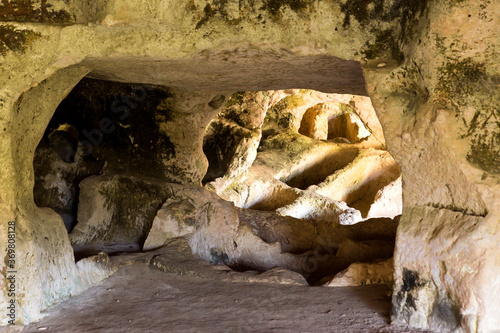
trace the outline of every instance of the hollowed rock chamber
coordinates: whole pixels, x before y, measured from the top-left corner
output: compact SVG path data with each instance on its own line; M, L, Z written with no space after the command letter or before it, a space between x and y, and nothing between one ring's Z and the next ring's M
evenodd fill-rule
M312 284L338 284L334 277L356 262L365 264L364 274L353 276L346 285L392 282L392 259L385 266L378 263L392 258L396 228L402 209L400 168L385 149L385 141L380 124L368 97L342 94L329 94L300 89L236 93L216 96L204 107L213 117L208 124L198 126L199 136L203 138L203 155L184 157L196 163L207 156L208 164L202 187L186 183L200 180L202 173L184 174L172 164L183 147L170 138L183 135L181 143L192 136L190 127L166 126L187 111L176 109L175 92L161 86L128 84L85 78L72 91L57 108L35 153L34 163L35 175L34 199L37 206L52 208L64 221L77 260L104 252L109 254L156 249L179 237L187 241L194 255L215 264L224 264L236 270L265 271L278 268L288 269L300 274ZM380 265L374 277L367 272L372 265ZM304 122L311 130L304 133Z
M49 308L104 282L126 266L138 265L157 272L234 283L292 284L335 294L339 287L386 284L392 291L392 324L445 332L494 332L500 330L500 132L498 3L478 0L448 1L188 1L21 1L5 0L0 5L0 203L1 309L14 304L14 313L2 317L2 325L34 323Z

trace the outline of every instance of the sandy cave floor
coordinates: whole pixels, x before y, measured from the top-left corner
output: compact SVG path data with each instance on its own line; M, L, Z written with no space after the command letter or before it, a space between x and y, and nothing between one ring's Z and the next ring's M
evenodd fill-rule
M170 274L138 264L120 268L116 273L101 284L48 310L45 318L24 328L23 332L233 332L421 332L406 327L389 325L390 304L389 287L381 285L335 288L256 283L228 282Z

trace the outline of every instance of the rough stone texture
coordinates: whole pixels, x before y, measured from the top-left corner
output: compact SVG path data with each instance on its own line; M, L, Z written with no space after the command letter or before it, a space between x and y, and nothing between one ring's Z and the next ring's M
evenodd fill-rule
M38 318L42 309L74 293L78 278L69 242L61 218L51 210L36 207L33 201L33 155L53 112L66 94L89 72L91 77L126 82L160 84L195 90L229 91L290 89L300 87L333 92L366 94L362 73L366 79L367 89L382 123L389 150L402 169L404 206L395 254L394 322L405 321L414 326L448 330L487 332L500 329L499 302L499 222L500 210L498 98L499 57L498 2L478 0L442 1L351 1L193 2L134 1L120 0L91 2L50 0L46 1L26 1L26 6L18 9L12 1L4 1L0 9L1 44L0 99L0 239L7 239L7 221L17 221L18 294L19 324ZM179 167L189 167L188 174L201 180L203 167L182 162ZM5 308L5 289L0 295L0 307ZM201 152L202 139L200 134L196 148ZM0 257L5 258L6 248L0 247Z
M126 254L121 254L111 257L112 264L116 268L138 264L146 265L151 268L159 270L168 274L173 274L183 276L230 282L241 282L264 283L284 284L307 285L306 280L298 273L277 267L271 269L265 272L254 271L236 272L222 263L215 265L207 262L196 257L192 252L190 246L186 240L182 238L170 238L160 247L153 250L143 252Z
M305 257L298 257L284 252L278 240L268 243L253 233L249 226L239 221L238 211L232 203L222 200L213 193L202 188L185 186L177 187L173 196L166 201L153 221L153 225L144 245L145 250L161 247L173 238L183 237L187 240L192 251L196 256L211 263L264 271L279 266L299 272L303 271ZM298 241L302 241L299 237Z
M350 143L359 143L363 141L362 147L384 148L384 138L380 123L368 97L349 94L328 94L318 91L306 89L290 89L282 91L280 96L273 92L274 98L278 97L268 110L264 127L265 132L276 128L287 128L312 138L321 140L332 139L343 139Z
M111 277L99 285L47 311L47 316L25 327L25 333L38 333L44 330L53 333L62 333L83 332L90 329L105 332L160 332L166 329L175 332L268 332L273 331L295 333L313 330L320 332L395 333L403 333L432 332L412 329L405 325L389 325L390 305L389 288L383 285L340 288L335 290L295 285L281 285L262 283L240 283L169 274L148 267L143 263L123 267ZM149 316L137 316L138 307Z
M279 208L275 211L282 215L314 221L329 223L337 223L341 225L349 225L354 224L363 220L360 211L349 207L344 202L333 200L327 197L322 196L310 191L301 194L298 198L288 205Z
M107 278L114 273L117 269L110 259L106 253L101 252L98 255L85 258L76 262L76 266L78 270L81 282L84 287L81 289L86 289L99 283L103 280Z
M80 191L78 213L78 223L74 229L69 235L70 240L73 245L97 245L101 246L123 244L136 244L142 246L151 228L153 219L165 200L174 194L174 189L163 182L142 179L130 176L104 175L106 176L95 176L87 178L80 183Z
M220 192L244 174L254 161L257 153L257 149L261 138L261 127L269 105L273 103L274 96L282 93L266 92L237 92L230 97L227 103L217 117L210 122L204 138L204 152L210 162L204 182L213 181L219 178L213 185Z
M171 240L162 248L156 251L147 253L150 259L149 266L167 273L188 276L197 277L214 280L236 282L269 283L300 285L307 285L306 281L300 274L284 269L277 267L271 269L265 272L252 271L236 272L224 265L213 265L209 264L205 261L195 258L192 254L188 243L184 240L179 238Z
M62 219L51 209L36 207L33 200L33 155L38 142L41 138L52 113L67 92L85 75L86 70L70 68L57 73L25 94L23 99L15 102L17 98L5 98L5 94L12 94L5 87L6 82L2 80L1 114L2 124L0 152L1 157L0 180L0 193L1 239L7 239L7 221L16 221L16 248L17 290L16 297L18 308L18 322L26 322L39 317L41 310L85 289L79 282L78 271L75 265L71 247ZM6 309L7 296L6 289L2 288L0 303ZM5 259L7 247L1 246L0 255ZM3 273L0 278L5 287L5 277ZM3 315L2 324L7 324L7 318ZM3 263L2 270L8 268ZM39 103L43 99L47 103Z
M210 182L209 187L214 189L217 193L221 193L238 180L245 175L257 156L257 152L262 136L262 126L268 109L287 95L286 91L262 91L260 92L237 92L233 94L217 117L212 120L207 128L204 140L204 152L209 161L209 166L203 182Z
M78 185L81 180L90 175L98 174L104 164L98 161L87 160L82 151L81 147L75 150L76 152L73 162L68 163L61 159L61 158L52 147L41 147L39 146L36 151L34 159L35 178L34 195L35 204L39 207L49 207L53 209L62 217L67 230L70 232L77 223L76 218L78 203Z
M305 111L299 130L299 133L318 140L326 140L328 137L329 128L328 127L328 115L325 111L319 104Z
M300 127L298 131L302 134L318 140L332 140L345 139L347 143L356 143L369 137L371 133L365 126L363 122L355 112L349 107L341 103L320 103L306 110L302 118Z
M318 185L313 187L311 190L318 194L328 197L334 200L346 202L350 206L357 209L361 212L363 217L367 217L371 206L374 202L379 191L399 178L400 174L400 168L389 153L385 151L368 149L360 152L352 162L344 168L335 172ZM392 217L395 215L383 213L384 215L375 217ZM396 200L401 200L400 196ZM397 201L393 202L397 205ZM393 185L397 186L397 183Z
M39 146L37 150L46 142L50 143L53 133L63 126L71 126L75 131L74 135L82 149L82 153L87 159L99 161L104 168L99 173L110 174L125 174L161 179L168 179L169 173L165 165L175 154L175 148L168 134L161 131L161 127L167 117L172 117L175 112L172 108L173 93L168 89L156 86L127 84L84 78L74 88L56 109ZM71 153L74 147L67 147L60 150ZM35 165L35 175L40 172L39 168L44 166Z
M381 262L371 263L354 263L349 266L349 268L337 274L330 281L325 283L324 286L331 287L341 287L362 285L371 284L386 284L391 285L393 282L393 276L394 272L393 265L393 258Z
M401 182L393 182L401 175L397 164L387 152L373 147L382 148L382 144L370 131L370 127L362 122L352 107L339 101L354 100L354 97L324 94L306 90L290 91L270 108L263 127L263 136L254 162L243 177L236 178L225 175L225 180L232 179L232 185L226 188L216 187L217 181L206 184L224 198L233 202L239 207L278 212L283 215L312 220L348 224L354 224L367 218L384 217L393 218L401 213ZM313 115L318 112L325 113L324 129L328 129L328 118L342 117L346 115L358 120L359 126L354 129L345 124L341 126L344 132L336 134L348 136L356 143L351 144L347 138L345 143L305 136L313 126ZM345 133L354 131L355 139ZM384 210L385 206L392 204L396 207ZM365 110L364 116L368 118L370 113ZM360 132L364 138L356 137ZM279 106L285 101L286 106ZM324 132L325 139L329 134Z
M395 290L393 300L393 321L407 322L416 327L473 332L490 332L500 329L499 280L500 263L498 253L499 235L498 131L498 104L499 48L498 35L494 33L499 20L497 3L466 0L437 3L429 3L412 40L402 51L407 55L402 67L385 69L365 68L369 91L385 132L389 150L402 168L404 207L396 245L395 260Z
M313 285L325 276L334 274L346 268L352 263L358 261L371 261L385 259L392 256L394 249L394 242L385 240L394 237L394 230L384 221L371 221L363 222L373 227L343 226L331 221L316 222L284 216L272 212L238 209L231 203L221 199L211 192L199 187L171 184L175 188L174 195L167 200L158 213L144 245L144 250L152 250L166 245L180 237L186 240L195 256L213 264L224 264L236 270L250 270L265 271L278 267L300 273Z
M402 214L403 207L402 196L402 178L401 176L394 181L393 181L384 187L378 190L372 203L367 214L368 218L384 216L386 217L393 218Z
M315 247L317 234L315 224L311 222L278 215L277 213L271 212L240 209L238 215L241 222L249 226L255 234L261 238L267 243L272 243L279 242L282 251L292 253L303 253Z
M175 90L173 101L171 103L171 108L176 111L171 118L167 117L161 122L160 129L164 134L169 136L174 146L175 155L170 157L165 163L166 169L173 182L180 183L188 183L201 185L202 180L207 171L208 165L207 157L203 153L203 139L206 127L210 121L220 110L227 98L225 93L217 93L201 91L197 92L182 90Z
M204 133L204 128L217 111L225 103L225 95L187 92L154 85L128 84L84 78L70 93L57 108L48 126L39 148L46 144L51 145L60 154L77 153L75 148L52 144L51 139L60 128L71 126L85 157L99 161L104 166L99 174L125 174L134 176L186 183L200 183L206 171L206 160L201 151L200 138ZM44 167L38 163L35 167L35 174L44 172Z
M371 240L373 241L361 241L357 242L350 239L346 239L340 244L336 255L344 258L350 262L370 262L382 258L386 259L392 256L394 249L394 243L389 241Z

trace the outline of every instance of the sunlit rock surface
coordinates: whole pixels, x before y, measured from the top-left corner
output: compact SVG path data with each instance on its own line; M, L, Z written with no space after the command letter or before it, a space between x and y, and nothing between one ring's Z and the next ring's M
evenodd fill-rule
M393 268L393 258L381 262L365 263L353 263L345 270L337 274L329 281L324 284L324 286L333 287L340 287L371 284L392 284L394 271Z
M221 187L219 180L206 184L207 188L211 188L224 198L233 202L239 207L273 211L299 218L334 220L343 224L353 224L370 217L394 217L402 213L401 182L396 182L400 174L399 166L383 148L383 135L379 129L380 124L374 115L374 109L361 96L327 94L306 90L291 90L281 92L271 91L264 94L275 103L263 105L267 112L262 129L262 137L253 162L245 174L233 176L228 172L221 177L228 186ZM230 99L230 106L235 100L249 98L254 93L236 93ZM226 147L218 152L226 151L228 156L233 156ZM239 143L233 143L233 150L239 149ZM362 109L363 121L356 111ZM238 114L237 110L232 109L233 114ZM321 127L324 134L318 134ZM223 143L232 145L227 140ZM238 112L245 113L244 109Z

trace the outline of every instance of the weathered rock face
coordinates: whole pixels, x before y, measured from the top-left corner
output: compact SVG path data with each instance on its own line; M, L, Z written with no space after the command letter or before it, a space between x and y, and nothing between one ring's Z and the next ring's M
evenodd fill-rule
M209 161L209 166L203 182L216 181L211 184L219 192L224 190L236 180L244 175L255 159L262 134L261 128L268 108L285 93L281 91L269 91L267 92L238 92L233 94L223 109L207 128L204 140L204 152Z
M205 159L201 152L199 140L195 137L203 134L203 128L225 101L224 95L199 97L204 94L192 95L189 99L191 105L184 105L186 98L179 96L183 93L158 86L125 84L99 80L83 79L60 104L50 122L36 151L34 162L35 178L34 196L35 202L39 207L49 207L55 210L63 219L69 232L77 223L77 217L80 181L91 175L122 174L150 179L165 180L176 182L199 183L205 171ZM206 117L193 116L189 115L202 109ZM154 200L164 201L167 197L161 196ZM89 205L83 204L81 209L91 209ZM154 213L147 225L151 224ZM88 193L84 193L82 197L88 197ZM193 128L182 124L189 123ZM115 219L119 218L119 214L115 214Z
M224 140L225 144L233 150L254 150L254 164L247 160L245 173L234 175L227 171L222 178L206 184L224 198L233 202L240 207L279 212L279 214L317 221L332 221L343 224L353 224L369 217L394 217L401 214L401 183L396 181L400 174L399 166L383 148L383 135L379 129L380 123L373 117L374 111L370 104L365 102L356 107L356 101L364 101L363 97L322 93L303 89L297 90L259 92L272 103L264 103L267 113L262 127L263 135L257 150L246 145ZM244 105L256 93L238 93L231 97L240 99ZM248 117L245 110L232 108L232 117L242 114ZM356 112L361 106L364 122ZM260 122L262 112L254 114ZM229 157L235 157L229 151L225 150ZM221 158L225 157L224 152L219 150ZM208 136L213 136L211 127ZM342 121L337 118L354 120ZM228 133L221 132L221 137Z
M384 128L388 149L400 166L403 176L404 209L396 245L393 320L436 329L488 332L500 329L499 231L500 201L500 143L498 79L499 75L498 3L479 0L449 1L395 1L391 2L339 1L226 2L140 1L25 1L22 6L11 0L0 6L0 207L0 239L7 239L7 221L17 221L18 292L16 298L19 311L18 324L36 319L47 306L77 292L79 280L68 237L60 216L51 210L36 207L33 198L33 156L54 111L63 98L85 76L122 82L162 85L199 91L213 91L198 108L187 107L194 113L180 115L177 122L169 123L175 128L183 128L175 139L184 160L168 167L184 174L179 180L202 180L207 161L200 157L197 164L188 156L201 151L207 104L223 92L288 89L300 87L338 93L365 94L364 73L368 91ZM199 133L183 144L181 139L199 125ZM0 307L5 308L9 299L4 289L0 296ZM5 259L7 247L1 246L0 256ZM194 126L193 120L205 118Z
M69 233L77 223L76 216L78 208L78 199L79 193L78 184L88 176L98 174L103 166L102 162L90 159L83 155L81 147L76 147L74 156L67 153L67 144L60 151L61 155L56 152L52 146L39 146L36 151L34 159L35 178L34 195L35 204L39 207L49 207L53 209L61 216ZM73 156L73 162L69 158L67 162L62 159L61 156L66 157Z
M370 136L371 132L367 129L357 114L343 104L333 105L329 103L321 103L307 109L302 118L300 127L298 131L302 134L310 137L314 139L343 141L347 143L356 143Z
M311 283L315 283L325 276L335 274L348 267L351 263L371 261L391 257L393 253L394 242L384 240L384 235L389 238L394 236L394 229L389 226L386 221L371 221L373 229L367 228L364 236L357 234L363 229L356 226L344 226L331 221L318 223L280 215L272 212L238 209L231 203L221 199L215 194L202 188L175 184L170 184L174 190L174 194L164 204L156 216L144 246L145 251L158 248L180 237L186 239L194 255L213 264L223 264L238 270L250 270L265 271L277 267L294 271L303 275Z
M141 248L150 230L154 216L166 200L173 195L174 190L164 182L149 180L128 176L106 176L89 177L80 183L80 192L78 210L78 223L73 231L69 235L72 245L88 246L89 245L100 250L113 245L130 245L136 248Z
M498 245L500 241L499 224L498 142L499 124L492 119L498 119L499 102L498 87L499 39L493 32L499 21L498 4L473 1L429 3L421 23L405 52L406 60L400 68L381 69L367 68L365 72L369 91L385 132L389 150L402 168L404 207L396 245L395 268L395 290L393 298L393 320L407 322L416 327L440 329L446 331L456 330L489 332L500 329L500 309L498 301L499 279Z
M332 287L337 287L372 284L392 284L393 280L393 258L384 261L373 263L354 263L349 266L349 268L339 273L332 279L324 284L325 286Z
M244 224L240 224L237 209L230 203L220 199L213 193L198 187L178 187L173 197L166 201L156 217L145 245L145 249L160 247L173 238L182 237L186 238L194 254L200 258L215 264L223 263L230 266L239 266L262 270L270 269L276 266L284 267L298 271L302 260L291 255L283 253L279 243L266 243L252 233L249 227Z
M59 141L52 143L54 134L60 133L59 128L68 127L72 128L76 139L81 149L80 155L100 162L102 169L93 174L122 174L166 181L199 183L205 171L205 163L199 150L200 145L196 135L203 135L203 128L225 102L225 95L218 96L189 93L189 99L180 91L157 86L119 83L85 78L81 81L62 102L58 107L48 126L42 141L53 148L65 162L73 162L69 160L76 155L77 148ZM44 166L37 163L35 173ZM187 122L193 127L186 127ZM206 117L198 115L202 112Z
M48 141L53 132L62 126L72 126L76 131L76 137L82 147L83 155L101 162L104 167L102 173L112 174L117 173L161 179L168 179L168 172L165 166L166 162L175 157L175 147L168 135L161 130L161 124L174 115L172 108L173 93L167 89L155 86L134 85L84 78L70 93L57 108L48 126L42 141ZM72 147L67 147L66 152L71 154Z

